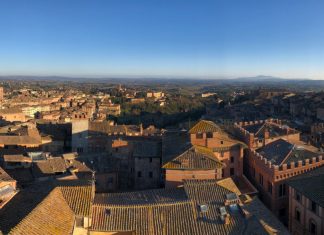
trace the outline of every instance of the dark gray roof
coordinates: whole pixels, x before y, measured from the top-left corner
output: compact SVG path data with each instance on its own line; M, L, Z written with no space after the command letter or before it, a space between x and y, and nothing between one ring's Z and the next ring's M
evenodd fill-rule
M290 143L285 140L281 139L279 139L264 146L256 150L259 153L268 160L275 164L280 165L281 165L286 157L292 150L294 146L294 145Z
M263 123L257 123L259 124L255 124L244 126L244 129L248 131L249 132L254 134L258 132L260 128L265 124Z
M279 165L286 164L292 162L304 161L306 159L311 159L315 157L319 156L319 153L316 153L299 146L297 146L283 139L279 139L266 145L256 150L259 153L268 160L272 162L274 164Z
M280 125L269 122L263 122L265 123L260 123L252 124L245 126L244 125L244 129L251 133L255 134L256 136L260 138L264 138L264 135L266 129L269 133L269 137L277 137L286 135L287 131L286 129L281 126ZM295 129L289 128L289 134L296 133L298 132Z
M288 184L306 197L311 200L315 202L322 207L324 207L324 166L323 166L316 169L292 178L288 181Z

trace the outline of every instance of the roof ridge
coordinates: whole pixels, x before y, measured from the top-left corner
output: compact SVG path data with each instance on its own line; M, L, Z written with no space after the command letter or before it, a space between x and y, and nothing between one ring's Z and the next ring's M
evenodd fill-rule
M177 205L190 204L192 200L188 198L189 199L177 199L176 201L172 202L164 202L150 203L132 204L111 204L97 203L93 203L92 207L100 207L119 208L128 208L132 207L141 208L160 207Z

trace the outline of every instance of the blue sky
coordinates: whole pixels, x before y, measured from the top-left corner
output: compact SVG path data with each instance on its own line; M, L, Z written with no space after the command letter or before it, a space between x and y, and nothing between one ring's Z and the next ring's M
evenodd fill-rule
M210 0L55 0L0 0L0 75L56 75L106 77L113 76L212 77L229 77L267 75L287 77L324 79L324 1L320 0Z

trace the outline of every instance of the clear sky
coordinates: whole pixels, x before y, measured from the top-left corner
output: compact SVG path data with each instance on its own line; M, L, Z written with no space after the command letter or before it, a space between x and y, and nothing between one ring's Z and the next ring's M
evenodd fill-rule
M324 0L169 0L8 0L0 0L0 75L57 75L80 76L111 76L226 77L265 75L288 77L324 79Z

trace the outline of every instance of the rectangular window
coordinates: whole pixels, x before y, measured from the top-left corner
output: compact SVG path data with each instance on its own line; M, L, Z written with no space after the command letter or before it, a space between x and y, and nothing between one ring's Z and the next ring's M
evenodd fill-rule
M197 133L196 135L196 139L203 139L203 133Z
M153 158L149 158L149 162L152 163Z
M295 192L295 200L299 202L301 202L301 197L300 192L299 194L296 190Z
M309 230L311 234L317 234L317 228L316 223L312 220L310 220L309 225Z
M207 132L206 134L207 138L213 138L213 133L211 132Z
M300 212L296 207L295 212L295 218L299 223L300 221Z
M310 202L310 207L311 211L315 213L316 215L317 213L317 204L315 202L311 201Z
M142 175L142 172L140 171L138 171L137 175L139 179Z
M234 174L234 168L230 168L230 175L233 176Z
M230 162L233 163L234 163L234 157L232 155L230 158Z
M153 178L153 172L149 172L149 178Z
M282 197L286 195L286 188L285 184L280 184L279 187L279 197Z
M271 195L272 193L272 186L271 182L268 182L268 191Z
M259 178L259 184L263 186L263 177L260 173Z
M224 142L222 141L219 142L222 144L224 144Z

